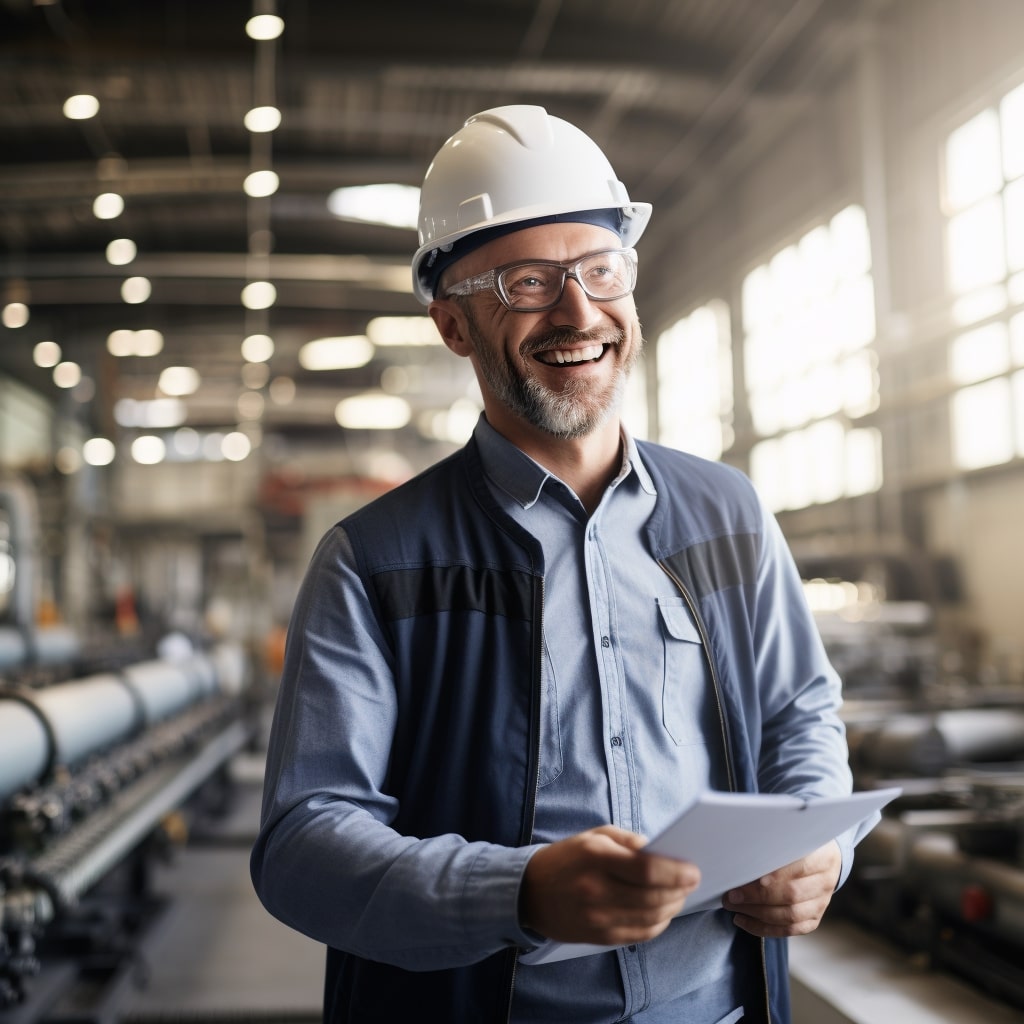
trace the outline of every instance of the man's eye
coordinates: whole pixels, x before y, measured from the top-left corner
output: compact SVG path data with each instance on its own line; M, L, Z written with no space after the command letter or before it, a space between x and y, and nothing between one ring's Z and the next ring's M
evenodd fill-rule
M550 286L551 276L533 271L525 271L515 275L507 275L505 284L508 290L515 293L544 291Z

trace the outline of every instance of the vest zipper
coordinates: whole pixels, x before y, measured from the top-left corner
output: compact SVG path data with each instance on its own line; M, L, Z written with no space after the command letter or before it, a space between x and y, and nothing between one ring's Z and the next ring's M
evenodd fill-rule
M535 823L536 801L539 789L540 767L540 748L541 702L543 698L542 676L544 637L544 623L545 583L546 577L541 575L534 602L534 621L540 624L539 642L534 652L533 678L532 682L535 692L533 719L531 726L532 756L534 760L535 774L527 817L528 827L520 838L522 843L529 843L532 838ZM511 1024L511 1015L519 958L519 951L513 951L513 959L507 997L505 1018L506 1024Z
M720 681L710 651L709 634L695 602L684 583L660 558L659 564L679 590L689 609L700 634L706 662L710 670L716 707L718 714L726 768L729 790L735 792L736 784L721 694ZM759 942L766 1024L773 1024L770 1003L770 990L767 972L766 940L762 937Z

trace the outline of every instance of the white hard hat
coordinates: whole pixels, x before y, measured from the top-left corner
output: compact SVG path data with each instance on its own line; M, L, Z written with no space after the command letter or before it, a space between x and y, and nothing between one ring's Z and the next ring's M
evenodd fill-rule
M512 105L494 108L472 116L441 148L426 171L420 195L419 245L412 262L414 292L421 303L430 303L441 270L463 254L459 241L475 233L504 228L515 230L517 225L546 218L571 220L570 214L597 211L615 212L615 226L624 248L633 246L645 228L651 212L650 203L633 203L603 152L589 136L565 120L549 115L542 106Z

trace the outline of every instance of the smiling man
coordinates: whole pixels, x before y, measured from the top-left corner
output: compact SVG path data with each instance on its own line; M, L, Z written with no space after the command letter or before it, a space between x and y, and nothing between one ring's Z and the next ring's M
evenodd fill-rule
M631 438L620 421L620 398L644 344L632 294L650 205L631 201L600 149L583 132L538 106L508 106L471 117L441 148L424 177L413 286L452 353L472 360L485 409L466 448L334 526L315 553L293 614L268 758L262 827L251 861L255 887L271 913L327 946L326 1022L403 1021L694 1024L789 1021L785 938L813 930L850 866L857 829L804 859L730 893L719 909L680 915L701 874L696 865L643 853L643 844L704 788L835 797L851 790L837 677L826 660L785 543L745 477L730 468ZM520 965L519 954L550 938L619 948L543 966Z

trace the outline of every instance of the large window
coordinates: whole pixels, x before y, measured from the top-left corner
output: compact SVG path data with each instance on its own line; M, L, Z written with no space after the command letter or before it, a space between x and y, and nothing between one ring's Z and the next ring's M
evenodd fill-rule
M728 307L723 301L715 300L696 309L659 335L657 342L659 437L662 443L717 461L732 444L733 380Z
M1019 311L1024 302L1024 84L950 133L945 148L944 212L946 216L947 283L954 300L954 319L965 328L951 338L948 356L949 377L956 389L951 400L951 429L954 464L962 470L998 464L1024 454L1024 312Z
M881 438L877 430L857 423L878 406L877 358L874 351L875 317L869 236L863 208L850 205L753 270L743 281L742 306L746 387L753 429L760 438L751 451L750 474L772 510L793 509L877 490L882 482Z

